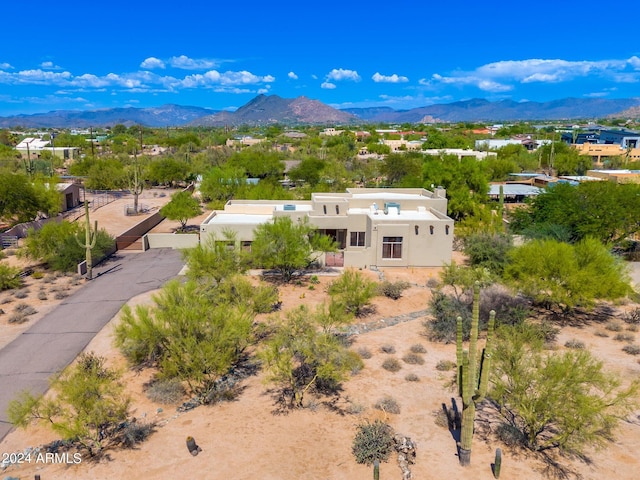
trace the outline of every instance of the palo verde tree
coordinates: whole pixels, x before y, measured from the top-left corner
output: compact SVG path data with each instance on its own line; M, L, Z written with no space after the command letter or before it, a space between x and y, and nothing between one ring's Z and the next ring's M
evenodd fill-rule
M117 426L127 419L130 399L124 392L124 385L119 372L105 366L105 359L92 353L82 353L75 364L68 368L52 382L51 388L56 394L50 397L35 397L28 392L24 392L10 403L8 410L9 419L15 425L25 428L34 421L43 421L66 440L74 441L86 448L92 456L98 453L112 442L117 434Z
M196 247L184 250L183 256L187 264L187 277L197 281L212 281L219 283L231 275L245 273L248 267L248 253L241 249L237 241L235 232L224 231L221 239L211 235L204 242L199 242Z
M623 418L637 407L640 382L634 380L623 387L621 380L603 368L603 363L595 358L587 350L573 350L562 352L549 352L544 349L544 334L539 327L526 322L516 326L503 326L498 329L494 358L495 374L491 376L492 388L489 395L497 404L504 426L499 429L499 435L506 434L511 440L516 439L522 446L535 451L555 449L564 453L583 454L587 448L603 446L613 438L616 427Z
M553 240L533 240L511 250L508 255L509 261L505 268L504 278L524 294L547 308L559 307L563 313L568 313L576 307L591 307L596 300L614 300L624 297L631 292L630 280L624 264L610 253L598 240L588 238L573 245Z
M274 327L275 333L266 343L264 348L259 354L267 370L267 380L278 385L281 390L283 400L289 408L302 408L306 392L313 388L325 391L335 392L340 383L345 380L351 371L362 368L362 361L358 355L347 349L343 342L332 332L320 327L328 322L320 317L326 315L326 311L318 309L315 313L303 305L297 309L287 312L284 318L276 317Z
M336 250L336 244L331 238L325 235L318 234L314 228L309 224L306 218L296 221L287 216L276 216L272 221L261 224L254 231L254 240L252 244L252 258L254 263L264 268L277 270L285 282L290 281L294 273L309 266L315 260L315 255Z
M173 194L170 202L163 206L160 210L161 215L166 218L179 221L181 225L180 230L184 230L189 219L197 216L201 213L200 202L195 198L189 190L184 190Z

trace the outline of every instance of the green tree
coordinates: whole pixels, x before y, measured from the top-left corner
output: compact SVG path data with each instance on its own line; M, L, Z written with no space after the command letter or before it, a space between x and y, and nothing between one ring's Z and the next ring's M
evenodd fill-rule
M469 259L470 265L476 267L484 267L496 275L501 276L504 269L507 263L507 255L513 246L513 242L511 236L504 234L494 234L483 232L478 232L469 236L464 239L464 252Z
M389 425L379 420L378 420L357 425L357 431L352 444L352 452L358 464L372 465L376 462L387 462L394 449L393 430Z
M13 267L0 262L0 291L9 289L18 288L23 283L19 275L21 270L17 267Z
M588 238L574 245L551 240L532 240L521 246L513 249L508 254L509 260L504 272L505 278L523 293L549 308L555 305L559 307L566 313L579 306L590 308L596 300L612 300L624 297L632 291L625 265L595 239Z
M314 255L323 252L336 251L336 243L327 236L318 234L305 217L302 221L294 222L289 216L276 216L272 221L261 224L254 231L254 239L252 245L252 258L255 264L264 268L277 270L285 282L289 282L295 272L309 266L314 259Z
M185 190L173 194L169 203L168 203L160 209L160 214L167 219L179 221L181 225L180 229L184 231L187 221L191 218L198 216L201 212L200 204L198 200L194 197L190 191Z
M75 441L87 449L92 456L98 453L110 443L117 435L119 424L126 420L130 402L129 396L124 393L124 386L119 372L105 367L105 359L92 353L82 353L75 364L68 368L52 382L51 388L55 392L54 396L36 398L28 392L24 392L10 403L8 410L9 419L15 425L25 428L34 420L46 422L52 429L66 440Z
M251 341L253 314L246 303L247 299L236 297L237 304L228 303L230 295L221 295L220 285L200 284L190 281L184 284L174 281L168 283L154 299L155 306L139 305L133 310L126 305L122 311L122 322L116 327L115 338L116 345L133 365L155 364L159 367L161 378L176 378L187 383L192 393L205 394L214 388L216 380L229 371L242 357L243 353Z
M216 283L219 283L225 279L235 274L242 274L248 269L248 258L244 251L240 249L234 232L224 232L221 240L214 236L208 237L206 241L199 243L195 248L184 250L184 256L188 268L187 273L188 278L195 280L212 280Z
M24 243L24 247L18 253L28 258L42 261L48 264L50 268L60 271L73 271L77 269L77 264L85 260L85 249L79 244L85 241L85 230L80 225L63 220L62 222L48 222L38 230L30 229ZM96 244L92 251L92 256L97 259L102 258L112 247L115 239L102 229L97 232Z
M173 186L180 182L185 181L189 175L189 167L186 163L179 161L172 157L164 157L151 161L148 167L147 176L150 182L156 185L160 185Z
M275 332L259 355L266 368L269 381L277 384L282 390L283 400L288 399L288 406L298 408L303 406L305 394L313 387L325 391L335 392L343 380L347 378L349 372L362 367L362 360L353 352L348 350L336 335L319 329L319 325L325 322L317 317L323 312L314 313L302 304L298 309L287 312L284 319L278 318L274 327Z
M492 377L493 387L489 395L498 403L498 411L508 428L519 432L521 443L527 448L537 451L556 449L566 453L584 454L586 449L595 446L602 446L613 438L614 431L623 416L636 408L640 384L636 379L627 387L621 387L621 381L614 375L604 370L602 362L597 360L587 350L575 350L558 353L543 352L544 336L526 323L515 327L503 327L499 329L497 346L494 352L494 363L495 373Z
M328 288L328 293L340 304L345 308L346 312L354 315L357 317L364 316L369 311L371 299L377 295L377 283L367 278L360 272L352 268L347 268L338 279L332 282Z
M11 225L35 220L39 213L54 214L60 209L60 195L55 188L50 188L41 180L32 181L24 175L4 172L0 172L0 220Z

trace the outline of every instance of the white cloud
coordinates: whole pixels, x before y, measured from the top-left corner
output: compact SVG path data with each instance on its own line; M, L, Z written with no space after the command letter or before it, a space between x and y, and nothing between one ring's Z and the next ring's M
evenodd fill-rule
M361 78L355 70L344 69L340 68L341 69L334 69L329 72L326 77L326 81L339 81L346 80L353 81L357 82L361 80Z
M594 76L607 78L615 82L627 83L640 81L640 58L633 56L628 59L619 60L573 61L558 59L542 59L508 60L495 62L483 65L471 71L455 71L448 75L434 74L430 80L422 79L418 82L423 85L432 87L438 84L467 85L472 85L489 92L502 92L512 90L515 83L557 83L570 81L576 78Z
M150 57L146 59L140 64L140 68L147 69L164 69L165 67L165 63L161 60L155 57Z
M0 69L3 70L13 69L12 65L9 65L11 64L4 62L6 63L0 63Z
M383 75L377 72L372 76L372 80L377 83L403 83L408 82L408 78L405 76L399 76L395 73L389 76Z
M292 71L291 70L288 74L288 78L293 80L297 80L298 78L298 76Z
M317 80L318 78L318 76L314 74L312 74L311 77L312 79Z
M62 70L62 68L54 64L54 63L50 61L46 61L41 63L40 68L48 70Z
M336 85L330 82L324 82L321 84L321 88L326 89L335 89L336 87Z
M175 68L189 70L205 70L215 68L220 64L217 61L208 59L193 59L184 55L176 57L171 57L168 61L169 65Z

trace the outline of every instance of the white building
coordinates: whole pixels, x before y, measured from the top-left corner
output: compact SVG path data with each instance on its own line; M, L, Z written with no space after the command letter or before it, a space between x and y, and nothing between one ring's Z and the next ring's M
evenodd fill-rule
M338 244L340 252L325 259L327 264L349 266L361 268L398 266L437 267L451 261L454 221L446 215L447 206L446 191L440 187L431 192L420 188L408 189L351 188L345 193L313 193L311 201L272 201L230 200L223 210L213 212L201 225L201 241L212 235L218 239L224 238L224 232L233 231L240 246L249 249L253 240L253 231L258 225L268 222L278 216L289 216L294 219L306 218L319 232L331 236Z

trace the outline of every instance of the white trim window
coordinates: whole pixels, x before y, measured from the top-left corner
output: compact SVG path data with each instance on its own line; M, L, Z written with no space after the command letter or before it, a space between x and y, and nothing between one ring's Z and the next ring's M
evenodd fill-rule
M382 248L382 258L387 259L398 259L402 258L402 247L403 237L383 237Z

